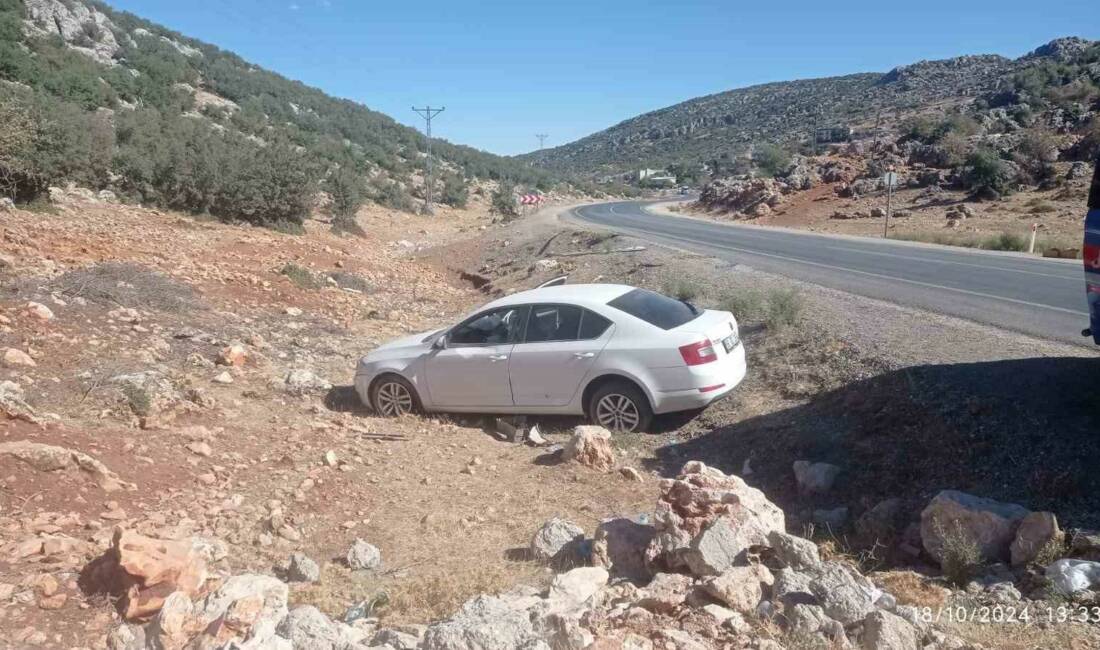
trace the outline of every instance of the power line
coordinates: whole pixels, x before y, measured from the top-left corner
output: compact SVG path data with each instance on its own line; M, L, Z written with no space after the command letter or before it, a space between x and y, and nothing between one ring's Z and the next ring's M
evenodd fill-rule
M535 136L539 141L539 150L543 149L545 145L545 141L549 135L546 134L536 134Z
M427 148L426 173L426 202L424 208L426 214L434 214L433 209L433 173L431 148L432 140L432 119L437 115L445 110L445 107L433 108L430 105L423 108L412 107L413 110L425 119L426 125Z

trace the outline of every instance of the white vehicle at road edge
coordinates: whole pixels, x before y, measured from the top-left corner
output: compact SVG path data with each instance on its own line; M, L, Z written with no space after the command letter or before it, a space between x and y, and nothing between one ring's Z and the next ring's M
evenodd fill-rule
M513 414L582 415L613 431L645 431L655 414L701 409L734 389L746 375L745 352L733 314L724 311L704 310L654 292L625 285L591 284L550 286L521 292L490 302L447 329L404 337L380 346L359 360L354 386L362 401L383 416L397 416L417 411Z

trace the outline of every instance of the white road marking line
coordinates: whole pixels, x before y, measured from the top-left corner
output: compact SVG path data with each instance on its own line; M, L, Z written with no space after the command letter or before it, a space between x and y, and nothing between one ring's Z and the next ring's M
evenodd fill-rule
M1075 310L980 292L902 278L827 264L775 254L767 253L721 244L704 243L678 236L643 231L638 232L662 237L666 237L688 243L716 248L741 252L746 254L772 258L839 271L853 273L930 288L1001 301L1060 312L1080 316L1089 316L1088 312Z
M991 270L1019 273L1052 278L1075 282L1080 282L1080 277L1074 277L1016 269L1001 266L977 264L904 255L893 253L885 253L838 246L829 246L825 248L879 256L942 264L947 264L972 267Z

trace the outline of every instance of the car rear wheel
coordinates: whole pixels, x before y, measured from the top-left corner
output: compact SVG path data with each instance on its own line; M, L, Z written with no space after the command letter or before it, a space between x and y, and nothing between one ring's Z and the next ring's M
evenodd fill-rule
M647 430L652 421L653 415L647 399L640 389L626 382L615 381L602 386L593 393L589 407L589 418L595 423L613 432L622 433L641 432Z
M377 413L385 417L397 417L418 412L420 407L414 388L404 379L395 375L387 375L374 382L371 393L371 402L374 409Z

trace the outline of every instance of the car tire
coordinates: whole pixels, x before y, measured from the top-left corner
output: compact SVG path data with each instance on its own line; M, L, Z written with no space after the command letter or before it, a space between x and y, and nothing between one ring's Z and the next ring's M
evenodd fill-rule
M420 413L421 407L415 388L405 379L395 374L386 374L374 381L370 391L370 400L372 409L379 415L385 417L399 417L403 415Z
M635 433L647 431L653 419L653 413L646 396L637 386L625 381L611 381L599 387L593 394L589 402L588 415L591 422L615 433Z

